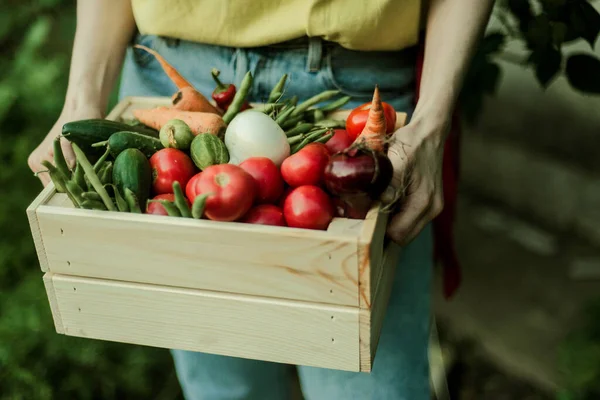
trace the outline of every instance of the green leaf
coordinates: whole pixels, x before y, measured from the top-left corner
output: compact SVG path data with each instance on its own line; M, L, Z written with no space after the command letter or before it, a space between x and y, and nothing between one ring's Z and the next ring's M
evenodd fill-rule
M552 36L552 41L555 46L559 48L560 48L566 37L568 28L566 24L561 22L552 22L551 24Z
M569 21L572 29L577 36L582 38L588 42L593 49L600 31L600 15L596 9L589 3L584 1L580 1L572 4L569 11Z
M542 10L553 20L559 18L561 14L563 14L568 0L541 0Z
M597 58L588 54L579 53L569 57L566 64L566 75L568 80L572 87L582 92L590 94L600 94L600 60Z
M536 77L541 86L544 88L548 87L549 85L557 75L560 69L562 60L562 53L556 49L549 46L544 49L534 50L530 56L529 61L534 64Z
M529 0L508 0L507 3L508 8L510 11L519 21L520 30L524 33L527 31L527 28L534 15L532 10L531 5Z
M544 14L541 14L537 16L529 23L525 37L526 37L529 48L533 50L536 49L545 49L551 45L553 37L553 31L548 16Z
M478 51L485 55L490 55L501 51L504 46L506 41L506 37L503 33L499 32L493 32L486 35L481 42Z

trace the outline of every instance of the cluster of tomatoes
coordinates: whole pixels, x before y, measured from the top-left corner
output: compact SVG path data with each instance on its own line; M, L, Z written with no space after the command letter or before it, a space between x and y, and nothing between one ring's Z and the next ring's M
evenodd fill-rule
M150 159L153 175L152 189L156 199L174 201L173 182L177 180L184 189L187 200L191 205L198 195L206 195L204 216L210 220L231 222L235 221L248 223L325 230L336 214L335 200L327 193L323 183L323 175L330 156L349 147L354 141L364 126L370 103L352 110L346 124L346 129L335 130L333 137L325 143L312 143L285 159L279 168L271 159L264 157L250 157L238 165L230 164L213 165L199 172L188 155L182 151L170 148L163 149L155 153ZM168 215L160 202L148 202L146 213ZM394 127L396 115L392 108L386 105L385 114L390 126Z

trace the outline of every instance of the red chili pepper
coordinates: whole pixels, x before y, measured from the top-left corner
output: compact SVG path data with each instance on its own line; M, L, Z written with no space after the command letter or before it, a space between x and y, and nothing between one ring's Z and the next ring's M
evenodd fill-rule
M221 72L213 68L211 73L217 85L212 94L212 97L219 107L224 110L228 110L227 109L233 100L236 93L236 89L234 85L230 84L226 85L221 82L218 77Z

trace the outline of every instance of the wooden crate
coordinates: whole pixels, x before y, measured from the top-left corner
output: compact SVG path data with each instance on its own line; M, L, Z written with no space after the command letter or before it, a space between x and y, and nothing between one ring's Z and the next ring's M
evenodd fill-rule
M364 220L334 219L326 231L188 219L163 216L76 209L64 194L57 193L51 184L29 205L27 212L57 333L65 335L174 349L181 349L284 363L354 371L371 371L400 248L384 240L387 216L375 206ZM169 104L169 98L124 98L109 115L107 119L131 118L133 109ZM406 115L398 113L398 127L404 123ZM340 111L335 117L344 118L346 114Z

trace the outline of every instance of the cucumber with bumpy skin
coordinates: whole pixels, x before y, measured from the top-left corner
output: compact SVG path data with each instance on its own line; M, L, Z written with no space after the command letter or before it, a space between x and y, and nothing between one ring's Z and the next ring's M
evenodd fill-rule
M111 135L107 142L107 145L112 156L117 157L123 150L131 148L135 148L139 150L148 158L158 151L164 148L160 140L156 138L135 132L129 131L120 131Z
M116 158L113 165L113 183L121 193L126 193L127 189L133 192L139 204L145 204L150 194L152 175L150 163L144 154L140 150L131 148L123 151Z

